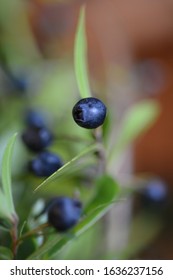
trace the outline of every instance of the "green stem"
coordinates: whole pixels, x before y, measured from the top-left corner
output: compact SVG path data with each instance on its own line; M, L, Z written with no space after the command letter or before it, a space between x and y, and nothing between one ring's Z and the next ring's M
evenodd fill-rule
M18 244L17 245L18 235L18 220L17 216L13 215L12 226L12 228L10 232L11 233L12 243L12 247L13 257L15 260L17 252L17 248Z
M93 131L93 136L96 142L100 147L100 150L99 148L97 152L98 164L98 172L97 170L98 175L101 175L105 173L106 169L106 156L105 149L103 144L103 140L102 127L99 127Z
M30 231L29 231L21 236L17 241L17 245L25 239L36 234L40 234L38 233L42 231L46 228L49 227L49 223L46 223L42 224L35 228Z

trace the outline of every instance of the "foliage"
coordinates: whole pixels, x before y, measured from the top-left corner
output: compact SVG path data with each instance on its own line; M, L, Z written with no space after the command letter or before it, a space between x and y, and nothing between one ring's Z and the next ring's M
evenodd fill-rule
M1 160L0 216L0 259L61 259L69 249L75 246L75 250L79 249L78 245L74 245L77 239L86 247L85 240L81 241L83 236L93 228L93 235L90 240L94 245L98 231L98 225L103 222L103 216L125 195L121 187L109 170L110 161L114 161L134 140L153 123L159 112L158 104L153 101L143 101L133 106L122 119L119 137L110 151L105 143L110 136L110 131L104 126L94 130L86 130L79 127L73 122L71 114L72 108L77 98L75 84L76 79L81 98L91 96L87 63L87 43L85 31L85 7L83 6L80 11L79 20L76 33L74 53L75 80L70 65L59 61L45 78L43 72L44 62L40 59L37 66L35 62L35 49L33 44L34 55L31 54L32 68L28 60L24 60L25 67L35 74L39 71L43 74L42 82L34 96L32 92L33 88L21 98L19 93L8 96L0 96L4 102L0 111L1 119L6 120L0 126L1 133L0 146L3 152L0 156ZM60 154L65 163L60 169L44 180L32 176L27 169L27 161L34 155L26 150L21 140L20 134L24 125L24 114L25 108L37 106L50 113L48 117L50 128L54 131L55 140L50 149L55 152ZM48 198L60 195L78 196L84 205L83 214L78 224L68 232L61 234L56 232L46 224L46 216L43 210ZM8 59L15 58L15 54L5 49ZM11 28L3 18L6 29ZM19 131L18 138L15 132L11 137L11 132ZM3 8L8 5L8 1L3 3ZM25 25L27 36L29 31Z

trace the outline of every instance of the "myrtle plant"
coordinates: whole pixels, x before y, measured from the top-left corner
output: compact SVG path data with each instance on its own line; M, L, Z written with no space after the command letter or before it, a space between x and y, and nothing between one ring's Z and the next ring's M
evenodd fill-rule
M18 132L9 137L8 142L4 150L1 167L0 210L0 259L57 259L64 258L63 254L70 245L73 249L89 229L91 230L119 200L127 195L116 180L111 174L109 167L134 140L140 134L150 126L156 118L159 112L159 107L156 102L149 100L139 102L131 107L122 118L121 125L119 125L119 133L112 146L109 140L112 129L116 129L116 125L112 122L108 104L94 96L90 86L87 61L87 39L85 29L85 6L80 9L74 45L74 62L75 76L78 88L78 96L75 101L70 97L71 106L66 109L60 108L63 112L70 112L70 124L73 124L74 131L72 135L70 130L66 128L66 117L62 115L59 125L66 135L56 135L53 130L54 125L50 128L40 113L30 109L24 117L25 128L22 133ZM23 150L27 151L24 157L28 158L28 162L14 183L11 169ZM14 145L18 147L13 154ZM62 142L64 147L61 154Z

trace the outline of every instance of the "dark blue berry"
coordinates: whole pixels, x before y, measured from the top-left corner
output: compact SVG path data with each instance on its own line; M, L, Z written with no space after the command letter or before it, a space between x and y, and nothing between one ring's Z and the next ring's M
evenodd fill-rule
M5 75L7 79L6 82L7 89L10 91L18 91L22 93L25 93L27 91L28 87L28 80L26 76L22 74L17 74L19 75L14 74L10 68L6 65L6 61L5 63L1 65Z
M43 151L45 152L40 153L37 157L29 162L29 170L35 175L39 177L46 177L51 175L61 167L62 167L63 164L61 158L55 154L47 151Z
M51 133L48 129L44 128L36 129L38 128L29 127L23 132L22 137L22 139L24 143L27 147L30 150L34 152L39 152L46 148L52 143L53 137Z
M58 197L53 199L53 200L48 208L48 222L58 231L63 232L73 227L79 220L81 216L82 210L82 205L80 201L67 197Z
M25 122L27 126L35 128L42 128L46 127L46 125L44 117L40 112L36 111L29 109L31 110L28 110L25 116Z
M104 122L106 115L106 107L101 100L97 99L98 98L88 97L90 98L86 98L82 99L76 103L76 104L73 108L72 113L74 120L79 126L89 129L93 129L98 127L102 125Z
M146 186L141 192L141 200L143 205L146 206L163 206L167 201L168 196L168 192L166 184L162 181L158 179L154 179L150 181L149 181Z
M28 83L26 79L21 77L20 78L14 77L12 79L13 85L15 89L21 92L25 92L26 91L28 87Z
M166 198L167 194L167 190L165 184L163 182L156 180L149 182L145 191L145 195L146 195L152 199L154 201L161 201Z

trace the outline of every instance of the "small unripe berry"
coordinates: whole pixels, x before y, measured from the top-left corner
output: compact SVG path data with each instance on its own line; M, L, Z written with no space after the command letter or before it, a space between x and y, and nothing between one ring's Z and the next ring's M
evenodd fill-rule
M58 197L53 199L53 200L48 208L48 221L57 231L62 232L66 231L74 226L79 220L81 216L82 210L82 205L80 201L67 197Z
M46 151L43 152L37 155L37 157L29 162L29 170L35 175L39 177L47 177L51 175L60 168L61 168L63 164L61 158L57 155L53 153Z
M93 129L98 127L102 125L104 122L106 115L106 107L101 100L97 99L98 98L88 97L90 98L86 98L79 100L73 108L72 113L74 120L79 126L89 129Z

